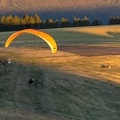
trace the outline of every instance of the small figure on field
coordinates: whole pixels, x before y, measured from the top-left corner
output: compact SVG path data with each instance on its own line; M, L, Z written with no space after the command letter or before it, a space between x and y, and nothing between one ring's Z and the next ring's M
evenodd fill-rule
M35 80L35 77L33 77L29 76L29 84L33 84Z
M102 63L101 67L104 68L109 68L111 67L107 65L103 65Z
M7 62L7 66L6 70L9 71L10 71L12 61L11 63L11 59L8 59Z

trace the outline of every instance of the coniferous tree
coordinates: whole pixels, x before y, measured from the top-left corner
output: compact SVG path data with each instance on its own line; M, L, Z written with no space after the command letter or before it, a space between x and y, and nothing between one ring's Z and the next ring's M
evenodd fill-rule
M73 26L76 27L81 25L81 19L77 17L74 17L73 22Z
M54 20L53 22L52 18L51 18L47 20L47 28L54 28Z
M82 26L89 26L90 24L90 19L89 18L85 16L82 20L81 23Z
M42 28L42 20L36 13L33 17L35 22L34 27L37 29Z
M43 29L47 28L47 23L44 19L42 23L42 27Z
M36 14L33 16L35 23L35 24L39 24L43 22L42 21L40 17Z
M57 28L59 27L59 22L57 18L54 22L54 27Z
M0 20L0 29L1 31L5 31L6 29L6 16L3 15Z
M10 15L6 17L6 24L8 25L12 25L13 23L13 18L11 14Z
M20 25L20 18L16 15L15 17L14 15L13 21L13 25Z
M111 25L116 24L120 24L120 17L118 16L111 16L110 20L109 18L109 23L107 23Z
M14 29L13 24L13 18L11 14L8 16L7 15L5 22L6 20L6 30L13 30Z
M28 28L34 28L34 24L35 24L34 18L31 16L28 22Z
M29 24L28 23L30 19L30 16L27 14L23 16L23 21L24 19L25 24Z
M61 23L60 27L69 27L70 25L69 19L67 18L63 18L61 19Z
M25 29L26 28L25 24L26 26L26 23L24 19L22 17L20 20L20 29Z
M102 25L102 22L96 19L91 23L93 24L90 24L94 26L98 25Z
M4 25L5 23L6 25L6 17L3 15L1 18L0 23Z

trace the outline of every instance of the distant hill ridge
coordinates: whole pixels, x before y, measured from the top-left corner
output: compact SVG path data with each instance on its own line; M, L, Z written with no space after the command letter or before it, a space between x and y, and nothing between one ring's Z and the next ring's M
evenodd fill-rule
M70 18L74 16L87 16L91 18L96 18L100 19L105 20L112 15L120 15L119 10L120 12L120 1L118 0L81 0L28 0L3 0L5 1L1 1L0 8L0 15L7 14L22 14L27 13L31 14L36 13L40 14L44 19L47 18L59 18L63 17L61 16Z

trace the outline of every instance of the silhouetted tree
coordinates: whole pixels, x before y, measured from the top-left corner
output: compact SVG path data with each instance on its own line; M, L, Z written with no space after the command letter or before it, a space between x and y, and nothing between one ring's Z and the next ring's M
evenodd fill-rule
M89 18L85 16L82 20L81 22L81 26L89 26L90 24L90 19Z
M69 27L70 25L69 19L67 18L62 18L61 21L60 27Z
M3 15L0 20L0 31L5 31L6 29L6 16Z
M81 25L81 19L77 17L74 17L73 22L73 26L76 27Z
M111 16L110 20L109 18L109 23L107 23L111 25L114 24L120 24L120 17L118 16Z
M57 18L54 22L54 27L57 28L59 27L59 22Z
M54 28L54 20L53 22L52 18L51 18L47 20L47 28Z
M94 26L98 25L102 25L102 22L96 19L91 23L93 24L90 24Z
M47 23L44 19L42 23L42 27L43 29L47 28Z

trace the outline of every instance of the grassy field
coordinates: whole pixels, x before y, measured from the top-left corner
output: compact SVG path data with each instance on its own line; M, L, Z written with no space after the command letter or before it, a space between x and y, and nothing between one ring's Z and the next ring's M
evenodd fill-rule
M0 119L5 120L59 120L119 120L120 116L120 58L119 54L120 42L119 26L101 26L97 27L70 28L54 29L50 29L42 30L53 36L56 41L58 45L58 51L56 54L52 54L47 44L43 41L33 35L28 34L24 34L20 36L12 43L10 47L6 49L3 47L6 39L14 32L0 32L0 58L5 60L9 58L13 60L12 61L11 70L7 72L3 66L0 70L4 73L0 75ZM35 76L35 82L31 86L28 82L29 75ZM97 33L91 34L91 32L85 32L88 31L92 31L89 29L95 29L103 31L99 36L97 31ZM111 66L109 68L102 68L101 65ZM117 54L111 54L116 52L113 51L116 50ZM84 49L82 48L84 45ZM96 52L96 54L92 53ZM113 30L118 29L115 31Z

